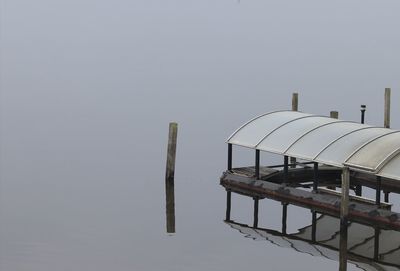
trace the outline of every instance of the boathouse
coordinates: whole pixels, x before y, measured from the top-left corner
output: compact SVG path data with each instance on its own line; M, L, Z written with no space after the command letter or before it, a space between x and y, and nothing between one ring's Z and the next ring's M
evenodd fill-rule
M227 191L227 206L226 220L230 221L230 210L231 192L237 193L252 197L254 201L254 225L257 226L258 200L264 198L269 198L308 208L341 217L342 225L346 225L348 216L361 223L370 223L378 224L383 227L400 228L400 222L399 215L391 211L389 200L389 192L400 193L400 131L317 115L285 110L266 113L249 121L236 130L227 140L228 148L228 167L220 179L220 183ZM253 150L255 156L254 165L239 167L233 167L232 162L235 156L233 146L245 147ZM262 165L260 158L261 151L283 155L283 163L278 165ZM369 187L376 190L376 198L372 200L362 197L362 187ZM382 191L385 193L384 201L380 200ZM349 189L355 190L355 195L350 195Z

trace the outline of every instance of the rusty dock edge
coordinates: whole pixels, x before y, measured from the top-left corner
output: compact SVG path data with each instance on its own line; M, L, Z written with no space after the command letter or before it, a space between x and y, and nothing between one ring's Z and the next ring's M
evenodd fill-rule
M287 186L282 184L274 183L249 177L237 175L227 171L220 177L220 184L228 191L255 198L261 199L266 198L302 207L309 208L315 211L337 217L340 217L340 204L341 200L340 196L321 193L317 193ZM385 229L400 229L400 214L385 209L379 208L376 205L350 200L349 207L349 219L359 223L378 226Z

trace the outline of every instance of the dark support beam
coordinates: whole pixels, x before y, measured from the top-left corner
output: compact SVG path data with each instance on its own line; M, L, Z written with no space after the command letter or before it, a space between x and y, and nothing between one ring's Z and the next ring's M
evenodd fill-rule
M381 177L379 176L377 176L376 193L376 200L375 202L378 207L380 206L381 200Z
M231 219L230 220L231 212L231 191L229 190L227 190L226 207L226 221L230 221Z
M348 167L344 167L342 171L342 190L340 210L340 248L339 253L340 257L339 264L339 270L343 271L347 271L347 245L348 223L348 213L349 195L350 175L350 171Z
M254 199L254 214L253 227L256 228L258 227L258 216L259 202L259 198L256 197L252 199Z
M228 143L228 170L232 170L232 144Z
M317 212L313 210L311 211L312 213L312 241L315 242L316 240L316 234L317 226L316 228L317 224Z
M356 185L355 192L356 195L358 196L362 196L362 186L363 185L360 184Z
M286 183L288 179L288 156L284 156L284 174L283 179L284 183Z
M256 150L255 155L255 176L257 180L260 179L260 150Z
M374 243L374 259L375 261L379 260L379 238L380 232L379 228L375 228Z
M286 234L287 230L287 210L288 204L283 202L282 205L282 233L285 234Z
M389 196L390 192L386 191L384 193L384 201L387 203L389 203Z
M315 194L318 190L318 186L319 182L318 177L318 163L316 162L314 163L313 180L313 192L315 192Z

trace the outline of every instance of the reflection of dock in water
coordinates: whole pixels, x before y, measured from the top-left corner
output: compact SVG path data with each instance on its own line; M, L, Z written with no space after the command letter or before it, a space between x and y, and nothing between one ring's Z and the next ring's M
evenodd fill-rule
M248 238L259 241L267 241L273 244L281 247L293 249L301 253L305 253L313 256L322 257L332 260L339 261L340 257L340 239L341 237L339 227L340 219L326 215L321 215L310 225L300 229L296 233L290 234L270 229L252 227L232 221L226 221L226 223L243 234ZM393 230L385 230L353 222L350 222L348 226L347 253L348 262L352 263L363 270L374 271L389 271L400 270L400 232Z

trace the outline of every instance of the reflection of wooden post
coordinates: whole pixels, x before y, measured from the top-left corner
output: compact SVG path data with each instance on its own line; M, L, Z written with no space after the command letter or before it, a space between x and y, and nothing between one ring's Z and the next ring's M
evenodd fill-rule
M254 214L253 227L256 228L258 227L258 214L259 202L259 198L256 197L252 199L254 199Z
M391 90L390 88L386 88L385 90L384 103L384 127L386 128L390 128L390 102Z
M282 205L282 233L285 234L287 233L287 210L288 204L283 202Z
M311 238L312 242L316 242L316 238L317 224L317 212L313 210L311 211L312 213L312 231Z
M227 199L226 214L226 221L230 221L231 211L231 191L229 190L227 190L227 197L226 201Z
M344 167L342 171L342 188L340 210L340 236L341 234L340 243L340 250L339 271L347 271L347 244L348 216L349 194L350 175L350 171L348 167Z
M374 259L375 261L379 260L379 242L380 230L379 228L375 228L374 243Z
M298 111L298 93L293 93L292 96L292 111ZM290 157L290 160L291 168L295 168L296 166L296 158L294 157Z
M175 162L176 154L177 132L178 127L177 123L169 123L169 135L167 155L166 174L165 182L166 186L166 213L167 233L175 233L175 215L174 192L174 182Z

